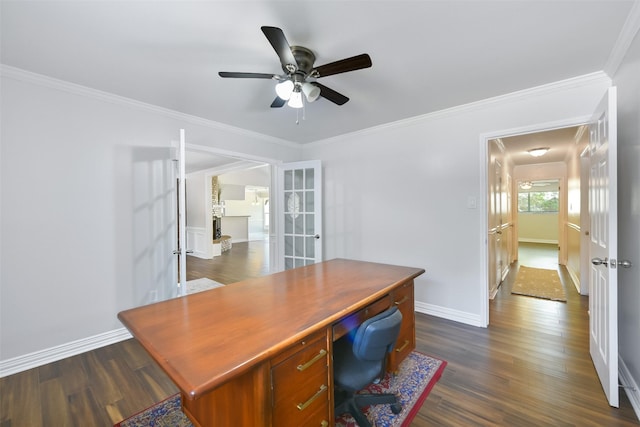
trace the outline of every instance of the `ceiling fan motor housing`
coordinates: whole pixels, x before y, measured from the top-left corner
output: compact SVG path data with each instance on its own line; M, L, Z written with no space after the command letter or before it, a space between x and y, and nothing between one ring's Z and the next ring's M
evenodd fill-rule
M296 73L302 73L304 78L310 73L313 68L313 65L315 61L315 56L312 51L304 47L298 46L292 46L291 50L295 59L297 63L297 69ZM288 74L293 74L286 67L287 64L283 65L283 70Z

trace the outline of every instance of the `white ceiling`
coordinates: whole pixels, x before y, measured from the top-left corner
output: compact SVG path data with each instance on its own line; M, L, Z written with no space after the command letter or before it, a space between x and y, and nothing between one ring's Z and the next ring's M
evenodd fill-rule
M292 142L308 143L564 79L603 70L634 1L589 1L567 0L543 1L324 1L67 1L1 1L1 63ZM263 24L282 28L290 45L302 45L314 51L319 65L366 52L371 56L374 67L327 77L319 81L352 99L341 107L322 98L306 108L306 119L296 126L296 110L287 107L272 110L269 106L276 94L270 80L221 79L217 71L281 73L278 57L260 29Z
M569 148L573 145L582 140L584 133L588 130L583 126L576 126L546 131L500 138L504 145L506 154L510 159L514 166L566 161ZM540 157L533 157L527 151L536 148L548 148L549 150L546 154Z
M221 174L234 171L250 169L257 166L259 163L251 161L222 156L214 153L192 149L187 149L185 159L185 173L190 174L198 172L206 172L210 171L216 174Z

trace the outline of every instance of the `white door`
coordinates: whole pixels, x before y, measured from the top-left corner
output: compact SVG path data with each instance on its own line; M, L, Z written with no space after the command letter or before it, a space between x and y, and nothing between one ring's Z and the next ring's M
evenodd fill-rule
M186 255L187 251L186 244L186 192L185 169L185 129L180 129L180 138L177 149L177 166L177 197L178 201L177 206L177 230L176 243L174 253L177 259L177 296L182 296L186 295Z
M602 100L590 123L590 167L589 186L590 242L589 246L591 261L589 278L590 340L590 353L598 375L610 405L615 407L619 407L618 370L617 285L617 128L616 88L612 86Z
M172 253L175 248L177 230L176 181L177 176L175 144L170 146L168 142L161 146L136 147L132 153L132 175L131 184L132 188L133 222L131 232L131 247L133 258L133 296L137 305L143 305L168 299L176 296L177 259Z
M285 270L315 263L322 260L322 190L321 161L307 161L285 164L278 168L278 186L279 190L278 207L273 212L279 212L278 221L279 248L281 254L278 258L278 270Z

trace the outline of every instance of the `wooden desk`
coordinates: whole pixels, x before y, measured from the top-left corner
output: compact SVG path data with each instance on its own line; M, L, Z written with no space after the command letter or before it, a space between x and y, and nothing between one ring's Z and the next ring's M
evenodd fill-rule
M336 259L186 296L121 312L117 316L181 390L184 411L196 426L270 426L333 425L332 340L352 322L355 328L361 319L369 317L393 304L399 305L404 317L398 350L391 365L396 366L415 346L415 322L413 308L413 279L423 273L422 269Z

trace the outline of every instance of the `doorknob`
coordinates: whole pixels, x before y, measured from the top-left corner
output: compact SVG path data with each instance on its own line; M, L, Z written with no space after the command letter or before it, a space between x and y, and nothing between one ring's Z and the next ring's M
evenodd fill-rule
M608 265L608 259L606 256L604 260L601 259L596 257L591 259L592 264L597 266L600 265L604 265L606 268Z
M182 253L182 249L180 248L178 249L173 251L172 253L176 255L181 255ZM186 254L190 254L194 252L193 250L186 250L185 252Z
M616 266L619 266L623 268L630 268L633 266L632 265L631 261L627 260L619 260L611 259L610 264L611 264L611 268L616 268Z
M631 268L632 266L632 265L631 261L627 260L622 260L624 261L618 261L618 265L624 268Z

